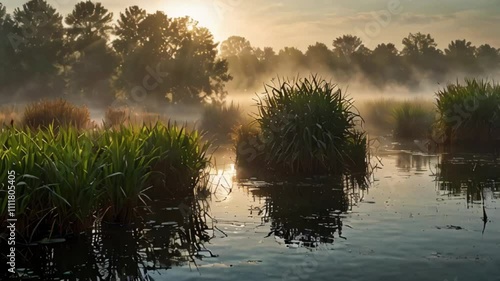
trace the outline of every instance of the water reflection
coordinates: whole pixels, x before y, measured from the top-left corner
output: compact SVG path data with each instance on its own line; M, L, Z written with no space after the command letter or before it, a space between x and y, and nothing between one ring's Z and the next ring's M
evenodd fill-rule
M252 206L250 213L259 212L263 224L270 223L270 231L268 236L274 236L279 243L283 242L289 247L316 247L322 243L333 243L336 237L344 238L342 231L344 225L342 221L346 212L350 211L353 205L362 200L364 188L361 188L350 179L318 180L303 182L298 184L286 183L266 185L256 188L254 183L250 191L252 195L262 205L257 207ZM243 185L250 186L253 182L245 182Z
M485 200L497 199L500 198L500 161L491 155L453 154L446 154L441 156L439 167L439 172L437 177L439 190L443 195L456 196L465 196L468 204L481 204Z
M433 168L433 164L435 159L437 159L437 156L421 154L407 153L402 152L397 154L396 166L402 171L408 172L413 171L422 172L430 170Z
M89 232L76 239L70 239L64 243L52 244L44 244L28 247L18 247L18 255L23 255L25 259L19 259L17 267L24 277L36 280L59 279L100 280L150 280L148 275L161 269L166 270L176 266L185 265L195 263L195 258L201 258L204 252L209 252L203 244L211 239L211 230L207 224L208 218L206 202L192 198L188 198L180 202L169 202L155 201L151 207L152 213L144 213L143 219L144 223L139 223L134 226L127 227L102 223Z

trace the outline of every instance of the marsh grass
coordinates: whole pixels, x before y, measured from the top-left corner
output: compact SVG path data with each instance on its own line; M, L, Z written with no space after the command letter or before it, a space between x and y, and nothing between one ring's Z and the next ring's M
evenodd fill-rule
M431 100L415 99L402 100L382 98L380 99L367 101L363 102L359 105L360 111L366 123L367 131L375 135L390 135L396 139L409 140L426 138L432 133L433 125L437 118L437 111Z
M436 93L436 103L439 114L437 127L444 134L448 144L465 146L490 145L499 145L494 141L500 139L500 84L484 80L466 79L464 84L457 83L448 85Z
M404 101L395 108L392 113L392 119L394 123L393 137L397 139L407 139L412 140L416 139L427 138L432 132L433 125L436 120L437 111L434 106L430 102L426 102L422 100L418 100L414 101Z
M278 173L305 174L335 174L340 175L355 171L354 166L366 167L368 160L366 152L366 139L363 132L356 130L362 120L354 107L351 100L335 85L317 76L312 76L308 78L298 78L291 80L277 80L274 84L265 86L265 93L258 99L258 113L255 120L260 130L259 134L252 130L243 129L239 131L236 145L238 157L238 163L250 160L255 161L263 158L264 162L253 164L264 166ZM354 153L364 157L351 157L348 153ZM263 157L248 157L252 154L265 156ZM252 142L257 145L257 151L253 153L254 149ZM258 141L251 140L258 135Z
M133 221L137 214L137 208L148 205L149 193L169 198L193 193L202 171L208 168L209 162L207 158L208 143L202 142L201 137L195 132L187 132L185 128L170 124L165 125L158 123L153 126L122 126L118 129L111 128L87 131L81 131L74 126L60 127L57 131L52 124L43 130L22 130L15 128L2 129L0 136L0 180L1 184L0 219L5 221L7 214L7 196L3 196L7 191L7 171L14 170L17 176L16 198L16 212L18 231L27 241L40 236L62 235L76 233L91 226L97 220L124 223ZM160 181L163 185L153 185Z
M33 129L43 128L47 128L51 125L56 128L63 126L72 126L78 129L84 129L90 127L90 113L87 107L79 107L68 102L68 101L61 99L56 100L46 100L31 104L26 107L23 114L22 122L24 126L27 126Z
M238 165L238 177L243 178L247 178L247 172L262 172L266 168L261 164L265 162L265 145L261 130L256 122L251 122L239 126L232 132L232 139L234 146L233 148L236 153L236 161Z
M232 102L230 104L224 103L223 104L217 103L209 104L204 107L200 125L200 129L206 132L207 136L214 139L219 143L226 143L230 142L232 132L245 121L240 107Z

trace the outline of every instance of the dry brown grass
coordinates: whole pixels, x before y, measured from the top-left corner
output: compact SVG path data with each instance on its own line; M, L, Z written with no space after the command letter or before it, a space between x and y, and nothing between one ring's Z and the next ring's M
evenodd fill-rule
M34 129L41 128L48 128L51 124L55 128L63 126L73 126L78 129L83 129L87 128L91 125L90 118L90 112L86 106L80 107L76 106L63 99L59 99L57 100L46 100L30 104L26 108L24 112L22 121L23 125L27 126Z
M10 126L11 122L15 125L20 123L21 116L20 111L18 107L14 105L6 105L4 106L0 106L0 128L4 127L5 126Z

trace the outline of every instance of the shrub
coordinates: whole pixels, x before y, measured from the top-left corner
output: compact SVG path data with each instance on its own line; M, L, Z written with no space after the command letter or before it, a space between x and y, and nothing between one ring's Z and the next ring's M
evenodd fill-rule
M47 128L52 125L56 128L63 126L72 126L78 129L88 128L90 121L90 114L87 107L78 107L62 99L51 101L47 100L31 104L26 107L23 117L23 124L31 128L37 129L38 128Z

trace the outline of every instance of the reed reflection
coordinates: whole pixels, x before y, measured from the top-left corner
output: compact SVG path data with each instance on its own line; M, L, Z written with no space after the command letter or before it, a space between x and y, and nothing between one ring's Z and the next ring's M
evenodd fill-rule
M119 225L101 223L96 225L92 230L74 239L66 241L55 239L46 241L36 245L19 247L24 259L19 259L18 267L22 273L22 277L37 280L57 279L80 280L151 280L149 274L161 270L167 270L175 266L181 266L195 263L195 259L200 258L200 252L206 251L204 244L210 240L210 229L208 225L208 202L193 197L167 204L161 201L156 201L151 205L151 209L144 213L142 220L134 225L126 227Z
M250 193L258 199L262 199L263 204L257 211L254 207L250 212L260 211L263 223L270 223L270 230L268 237L274 235L278 242L283 242L289 247L316 247L323 243L333 243L336 238L345 238L342 231L344 226L343 221L345 214L351 210L353 205L362 200L364 190L367 186L359 186L353 178L345 177L325 180L311 180L299 183L289 183L266 185L259 188L252 188Z

